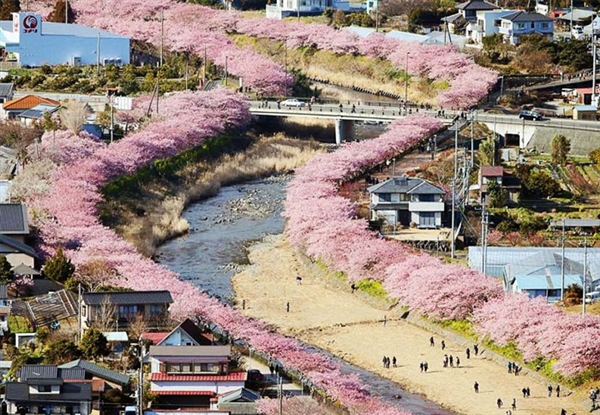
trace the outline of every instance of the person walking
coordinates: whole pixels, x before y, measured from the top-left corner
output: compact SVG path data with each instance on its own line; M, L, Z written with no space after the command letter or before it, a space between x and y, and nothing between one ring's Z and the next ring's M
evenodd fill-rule
M449 359L450 367L454 367L454 365L453 356L451 355L450 354Z
M424 372L427 373L428 369L428 363L426 362L424 362Z
M527 392L527 398L531 397L530 396L530 388L528 387L526 388Z
M296 279L297 285L302 285L302 278L299 274L297 277L296 275Z
M441 342L441 346L442 350L444 350L446 346L445 343L445 342L443 339Z
M503 404L503 402L500 397L499 399L498 397L497 402L497 406L499 409L502 408Z
M475 381L474 386L474 391L477 393L479 393L479 385L477 381Z
M527 389L524 387L522 390L523 399L524 398L528 397L527 396Z
M548 385L547 389L548 391L548 397L551 397L552 395L553 388L552 385Z
M466 358L469 359L470 359L470 350L468 347L466 350Z
M395 369L397 366L397 360L395 356L393 356L392 360L392 364Z
M460 359L457 355L455 358L456 362L456 366L457 368L460 367Z
M384 315L383 322L383 326L386 327L387 323L387 317L388 316Z
M511 405L511 409L516 411L517 407L516 409L516 398L513 398L512 404Z
M424 363L425 362L421 361L419 367L420 365L420 368L421 374L424 370Z
M473 347L474 352L475 356L477 356L479 352L479 349L477 344L476 343Z
M434 337L432 335L430 338L430 347L434 347L435 345Z
M560 385L557 385L555 391L556 389L556 397L560 397Z
M289 314L290 308L290 304L291 303L287 302L286 307L286 312L288 312Z

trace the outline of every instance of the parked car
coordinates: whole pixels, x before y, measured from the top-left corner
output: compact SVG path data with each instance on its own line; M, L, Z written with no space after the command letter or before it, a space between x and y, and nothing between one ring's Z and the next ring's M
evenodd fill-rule
M281 102L280 105L286 107L303 107L307 104L306 103L294 98L290 98L292 99L288 99Z
M250 382L261 382L265 380L264 376L259 370L255 369L248 370L246 379Z
M533 120L538 121L543 119L542 115L536 111L534 110L521 110L519 114L519 118L527 120Z
M585 302L589 304L594 303L600 301L600 291L594 291L586 294Z

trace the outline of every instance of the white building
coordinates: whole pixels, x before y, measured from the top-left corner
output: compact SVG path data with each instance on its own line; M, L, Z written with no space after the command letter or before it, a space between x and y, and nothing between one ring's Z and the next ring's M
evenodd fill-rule
M40 66L44 64L55 65L60 64L79 65L112 64L121 65L130 63L130 42L128 38L101 30L81 25L47 22L43 22L41 15L29 12L13 13L13 21L0 21L0 50L5 61L12 61L24 66Z
M472 29L470 36L473 41L477 44L481 44L483 37L496 34L500 32L501 20L502 17L515 13L515 10L495 10L491 11L481 11L477 12L477 23Z
M341 10L347 12L355 11L359 12L365 10L365 4L359 2L355 3L348 0L277 0L275 4L268 4L266 7L266 17L273 19L281 19L288 16L305 15L311 15L322 14L328 8L332 8L336 10Z

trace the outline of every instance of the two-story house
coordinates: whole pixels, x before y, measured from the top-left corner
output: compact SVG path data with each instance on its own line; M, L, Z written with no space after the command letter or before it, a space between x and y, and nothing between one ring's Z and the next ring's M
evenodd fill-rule
M12 414L20 413L19 408L29 414L46 414L50 413L61 414L76 414L87 415L91 413L91 401L92 393L91 383L85 381L85 371L79 368L60 369L54 365L25 365L18 371L17 381L6 383L4 400L7 404L7 413Z
M0 111L0 118L5 119L13 119L18 118L19 115L25 111L29 110L41 104L49 105L55 107L61 105L59 101L35 95L28 95L7 101L2 104L2 111Z
M80 319L82 330L92 327L97 327L102 330L114 329L115 331L128 327L130 323L140 317L152 327L161 328L169 319L168 309L173 300L169 291L162 290L160 291L133 291L111 292L88 292L83 294L81 298L81 315Z
M442 18L442 21L448 24L449 30L453 33L467 36L468 37L472 37L472 32L476 29L478 17L477 16L479 12L486 11L499 10L500 7L482 0L471 0L457 5L457 13Z
M538 34L552 40L554 32L554 23L552 19L539 13L529 13L522 11L517 11L500 18L500 24L499 33L503 35L505 42L515 45L519 44L520 37L524 35Z
M500 33L501 19L503 17L509 15L515 12L515 10L493 10L491 11L478 11L477 14L476 24L472 26L471 39L477 44L481 44L484 37Z
M337 10L362 12L362 2L355 2L348 0L277 0L272 4L267 4L266 9L266 17L273 19L281 19L288 16L305 15L314 15L323 13L328 7Z
M442 226L442 215L445 210L444 195L444 190L420 178L411 178L403 176L389 179L368 188L370 199L371 220L383 219L389 225L394 227L398 225L407 226L413 224L420 228L438 228Z
M16 267L23 264L31 268L35 268L35 260L39 257L34 249L25 243L25 239L29 233L28 219L26 206L22 204L9 204L0 204L0 255L4 255L12 266Z

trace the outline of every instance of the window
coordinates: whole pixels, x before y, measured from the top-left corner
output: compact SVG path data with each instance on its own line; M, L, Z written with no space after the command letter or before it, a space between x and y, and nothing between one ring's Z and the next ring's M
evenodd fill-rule
M137 314L138 310L138 306L136 305L122 305L120 306L119 307L119 316L122 317L128 317Z
M379 201L382 202L391 202L391 193L380 193L379 196Z
M163 306L161 305L150 305L150 315L155 316L161 315L163 312Z
M420 212L419 215L419 226L424 227L435 227L435 212Z
M38 385L38 392L41 393L48 393L52 391L50 385Z
M435 202L435 195L431 194L422 194L418 196L418 201L423 202Z

